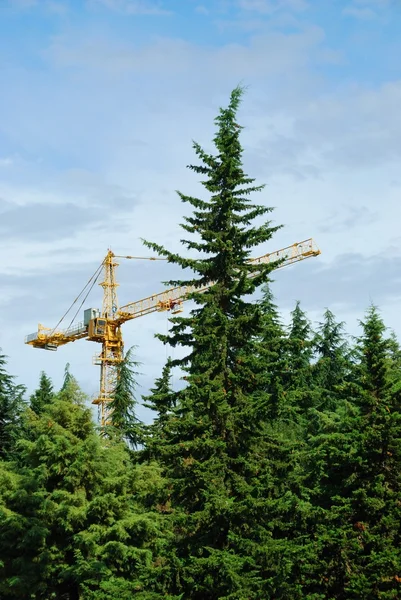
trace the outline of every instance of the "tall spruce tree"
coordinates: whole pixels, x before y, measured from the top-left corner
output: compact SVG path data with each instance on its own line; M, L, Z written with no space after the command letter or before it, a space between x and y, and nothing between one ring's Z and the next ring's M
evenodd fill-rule
M385 336L385 327L376 309L372 306L362 324L363 332L357 343L358 362L355 367L353 380L347 386L348 402L341 410L326 416L325 430L309 440L311 473L314 484L313 494L317 505L323 510L316 538L319 556L313 576L314 584L313 589L326 597L343 600L376 599L388 600L400 597L401 539L399 524L401 517L401 377L395 380L388 361L389 340Z
M71 374L70 369L70 365L71 364L67 363L64 370L64 376L61 391L62 391L69 388L68 387L71 381L76 381L73 375Z
M145 431L146 441L142 456L148 458L155 458L162 455L164 442L169 448L169 443L166 439L164 428L169 426L174 409L176 405L176 397L171 386L172 368L172 360L170 357L164 366L161 377L157 379L149 395L143 397L145 407L154 411L156 416L151 424L145 427Z
M163 544L158 513L149 509L156 502L163 484L159 468L154 464L133 466L125 444L99 437L94 426L90 409L86 408L87 399L71 374L68 381L38 417L32 410L26 413L30 435L19 440L16 459L6 467L0 463L0 597L6 599L52 599L73 600L82 599L110 600L135 597L139 600L154 600L168 595L159 596L154 590L162 563L157 562L159 545Z
M24 406L23 397L25 393L25 387L14 383L14 377L9 374L6 369L7 361L6 356L0 353L0 460L8 457L13 450L16 441L20 432L22 423L21 416Z
M259 306L262 313L262 332L259 338L259 351L264 367L264 375L265 381L264 385L266 408L269 420L281 419L288 420L289 415L286 399L284 376L288 370L288 359L286 334L281 322L277 307L274 302L274 298L272 293L270 284L266 283L262 288L262 297L259 302Z
M170 285L211 285L206 292L191 295L197 306L188 317L173 317L170 336L158 336L173 347L179 345L189 349L185 359L172 361L185 372L186 387L169 398L166 390L165 405L172 409L164 424L160 438L153 443L153 448L160 447L159 459L168 478L176 540L168 558L175 574L173 591L188 599L287 598L292 592L290 576L285 583L285 572L290 573L294 556L284 548L287 540L271 541L283 532L277 525L277 505L285 487L285 479L278 485L268 450L279 450L276 440L271 441L266 432L265 367L259 351L264 322L261 308L245 298L267 281L274 264L257 266L248 261L257 245L268 242L278 228L268 221L258 225L253 222L270 212L271 208L250 203L248 196L263 189L244 173L242 165L241 126L237 124L237 114L243 90L239 87L232 91L230 103L216 118L217 132L214 138L216 153L211 155L194 142L195 152L202 164L188 167L202 177L202 185L210 195L209 199L194 198L179 192L180 199L193 207L193 215L185 218L183 229L197 237L181 241L187 249L199 253L197 257L189 258L171 252L155 243L145 242L147 246L181 267L194 273L193 278L185 281L169 281ZM294 502L287 500L284 520L288 523L289 513L293 514Z
M310 387L312 399L310 409L306 414L307 422L307 431L309 435L318 433L322 421L324 427L327 412L340 410L342 412L344 408L343 404L346 399L345 391L349 389L349 383L352 379L354 364L353 353L346 339L344 331L344 323L336 321L334 314L327 308L325 314L313 338L314 360L311 373L312 379Z
M390 331L390 336L388 340L388 357L389 369L393 379L396 382L401 379L401 347L396 335L394 331Z
M53 400L54 396L53 385L51 379L42 370L40 377L39 383L39 387L35 391L30 397L30 408L39 416L43 411L45 406Z
M133 348L130 348L126 353L122 362L118 364L117 369L116 385L113 394L113 399L109 406L111 417L111 428L129 444L132 448L136 448L141 442L143 437L143 430L142 425L135 413L135 407L137 403L135 396L137 385L136 376L139 374L135 371L139 364L133 357Z
M309 383L311 376L310 367L313 354L312 334L313 335L311 324L305 312L301 308L300 303L298 300L294 309L291 313L291 322L289 327L288 342L288 350L291 367L290 371L291 375L290 380L294 386L301 382Z
M286 367L283 379L287 404L294 416L293 418L301 424L305 422L306 413L314 404L314 397L312 381L313 333L311 324L306 314L302 309L298 300L294 309L291 313L291 321L288 330L288 334L286 344Z

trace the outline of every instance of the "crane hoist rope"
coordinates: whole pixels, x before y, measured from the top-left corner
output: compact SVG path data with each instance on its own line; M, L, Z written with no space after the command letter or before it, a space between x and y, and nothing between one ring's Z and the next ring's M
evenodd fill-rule
M119 307L116 289L118 285L116 278L117 258L148 260L167 260L166 258L152 257L119 256L109 250L102 262L55 328L47 328L39 323L37 332L26 336L25 343L34 347L55 351L58 347L80 339L101 343L101 352L94 357L94 364L100 366L100 388L98 396L91 402L99 407L99 419L102 427L109 422L110 414L108 406L112 400L117 378L117 370L124 357L121 325L128 321L155 312L169 312L173 314L182 312L184 302L193 298L195 294L207 292L215 283L210 282L202 286L196 285L178 286ZM282 268L311 257L318 256L321 252L310 238L274 252L248 260L254 265L273 263L274 268ZM102 309L88 308L84 310L82 322L73 324L76 316L99 278L101 271L104 279L98 284L103 288L103 298ZM89 286L89 290L82 301L69 326L63 330L57 329L68 313ZM258 272L256 269L249 272L248 277L255 277Z
M67 328L68 329L72 326L77 316L79 311L82 307L100 276L101 272L104 267L105 258L98 267L94 273L90 278L84 287L58 322L52 330L52 334L59 327L65 318L74 306L78 301L89 285L91 285L86 295L83 300L79 306L70 323ZM114 255L115 258L156 261L158 260L166 262L167 258L161 257L145 257L141 256L121 255Z
M103 266L104 261L103 260L95 272L90 278L84 287L61 318L55 326L51 331L53 334L61 324L73 307L74 306L90 284L92 281L92 283L87 294L84 298L83 302L86 300L90 292L93 288L101 273ZM77 315L76 313L70 323L67 329L71 327ZM83 303L79 306L77 313L78 312Z

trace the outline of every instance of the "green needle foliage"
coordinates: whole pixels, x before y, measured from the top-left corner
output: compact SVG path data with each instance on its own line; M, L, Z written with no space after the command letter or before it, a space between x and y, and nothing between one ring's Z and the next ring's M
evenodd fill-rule
M24 406L23 397L25 393L25 386L14 384L14 377L8 374L6 367L7 363L6 356L0 353L0 459L4 459L12 453L16 441L21 432L22 422L21 417Z
M151 458L155 459L163 453L165 439L165 428L171 424L171 419L174 418L174 409L176 406L176 396L173 391L171 386L172 368L172 360L169 358L163 369L161 377L157 379L154 386L150 391L150 395L143 397L145 407L149 408L155 412L156 416L152 424L145 427L146 437L146 441L144 449L142 453L142 457L147 459Z
M321 555L314 581L321 579L321 589L329 598L353 600L374 598L388 600L400 597L401 543L400 524L401 512L401 380L394 381L388 358L390 342L384 335L386 329L375 307L367 312L366 320L362 322L363 334L358 340L356 349L358 358L353 379L347 387L350 402L341 410L327 418L325 430L310 440L311 450L310 464L313 472L315 501L324 511L318 530L318 544Z
M305 425L305 420L307 412L315 403L315 392L313 388L312 371L311 364L313 356L313 333L311 324L306 314L301 308L299 300L291 314L291 321L288 330L287 340L285 345L286 355L286 368L283 377L283 384L285 389L286 399L286 404L290 413L301 428Z
M137 597L145 600L158 598L153 591L156 568L153 564L158 552L159 526L158 514L150 511L149 507L158 495L162 482L158 467L153 465L133 466L125 445L100 438L96 432L90 409L85 407L86 398L80 390L72 375L50 404L46 405L40 416L31 411L28 415L29 437L19 439L17 451L17 460L6 467L0 464L0 598L59 599L97 598L107 599Z
M305 313L300 306L299 300L291 314L291 321L288 338L288 357L290 365L289 382L289 386L295 387L300 386L306 387L311 382L311 372L310 367L313 354L312 331L311 325Z
M153 243L146 242L147 246L194 274L191 280L168 282L175 285L211 285L207 292L192 294L197 306L188 317L173 317L170 336L159 336L163 342L188 348L187 357L172 362L183 370L186 387L179 392L169 392L164 378L155 389L153 404L159 411L159 421L164 425L154 430L153 451L159 448L158 458L168 479L172 512L170 519L174 528L176 539L169 558L175 577L174 593L182 593L185 598L209 599L220 598L262 598L274 593L278 597L288 597L288 588L283 587L283 596L278 596L278 583L288 567L278 567L283 547L280 528L273 525L279 511L278 498L286 487L275 480L277 471L271 460L274 452L281 462L287 460L288 449L280 450L277 436L269 435L266 428L270 397L266 387L266 360L260 350L262 336L267 334L268 328L262 308L246 298L267 281L275 264L255 265L249 262L257 247L268 242L279 228L262 219L273 209L250 203L249 196L262 190L242 169L241 127L237 123L237 114L243 90L237 87L232 93L229 105L216 117L215 154L209 154L194 142L195 152L202 164L188 167L202 177L202 184L210 198L204 200L179 193L181 200L193 206L193 215L186 217L182 228L196 238L182 241L187 250L198 253L194 258L185 258ZM292 512L294 501L289 499L286 512ZM277 533L279 541L271 542Z
M133 358L133 348L129 348L122 362L117 365L117 379L112 401L109 405L111 416L111 426L108 427L109 433L114 432L128 443L131 448L135 448L141 443L143 436L143 429L141 423L137 418L135 414L135 407L137 403L135 397L137 385L136 377L138 374L136 370L139 364Z
M284 421L292 420L287 400L284 379L289 370L288 362L286 333L280 319L277 307L274 302L274 298L269 284L265 284L262 288L262 297L259 302L259 306L262 313L262 329L261 333L258 337L259 344L258 351L263 364L263 371L264 381L263 390L265 394L266 413L270 421L280 419Z
M322 391L322 402L318 408L325 410L335 410L342 392L343 387L352 371L352 362L349 348L344 335L344 323L340 322L336 322L334 314L328 308L324 314L324 320L320 324L313 341L315 353L316 361L313 368L314 373L314 384Z
M44 408L47 404L51 403L54 397L53 384L49 377L42 370L40 377L39 386L31 396L30 399L30 407L38 416L43 412Z
M349 385L354 373L355 359L353 352L345 338L343 323L337 322L334 315L330 310L326 309L323 320L319 325L313 338L314 360L312 365L311 404L306 416L307 420L306 427L308 435L318 434L321 425L324 429L329 412L343 411L349 389Z

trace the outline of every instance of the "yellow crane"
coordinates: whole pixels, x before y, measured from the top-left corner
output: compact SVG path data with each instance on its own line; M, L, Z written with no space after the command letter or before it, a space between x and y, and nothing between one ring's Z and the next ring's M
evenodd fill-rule
M137 301L119 307L117 293L116 269L118 265L117 258L138 259L144 257L118 256L109 250L101 264L67 312L53 329L39 324L37 332L26 336L25 343L34 347L55 351L60 346L83 338L101 344L101 352L94 357L94 364L100 366L100 386L99 395L91 402L98 406L100 423L102 427L110 420L108 406L111 401L116 382L116 368L123 359L123 341L121 327L124 322L155 312L169 311L174 314L182 311L182 304L192 292L203 293L213 285L213 282L204 287L186 286L175 287ZM276 268L281 268L321 253L311 238L274 252L249 260L254 264L265 264L281 260ZM74 323L76 317L98 279L103 272L103 279L99 284L103 289L103 298L102 309L87 308L83 311L83 322ZM79 300L83 296L81 303L70 324L66 329L58 329L60 324L71 309ZM152 257L148 260L166 260L161 258Z

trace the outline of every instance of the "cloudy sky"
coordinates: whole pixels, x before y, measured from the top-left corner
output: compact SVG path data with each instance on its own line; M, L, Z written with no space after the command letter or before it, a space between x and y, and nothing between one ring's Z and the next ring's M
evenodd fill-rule
M88 394L96 394L99 375L91 357L99 348L83 340L49 353L24 346L24 336L36 330L38 322L53 327L98 266L110 246L116 254L148 255L141 237L179 250L183 209L174 190L202 194L195 175L185 168L194 158L191 146L193 138L210 150L217 108L227 102L231 89L241 82L248 87L239 117L248 173L267 186L256 200L274 207L273 220L285 226L258 255L313 236L323 254L276 273L273 290L285 320L298 298L315 323L328 306L354 335L367 306L373 302L381 308L386 324L400 335L401 271L401 168L401 1L395 0L27 0L0 0L0 274L0 345L9 358L9 369L32 390L43 368L59 386L66 361ZM152 337L169 326L165 314L156 314L125 324L126 346L137 345L143 394L159 374L167 351ZM121 305L161 290L172 271L162 262L126 261L119 266ZM101 288L94 291L87 306L101 305Z

